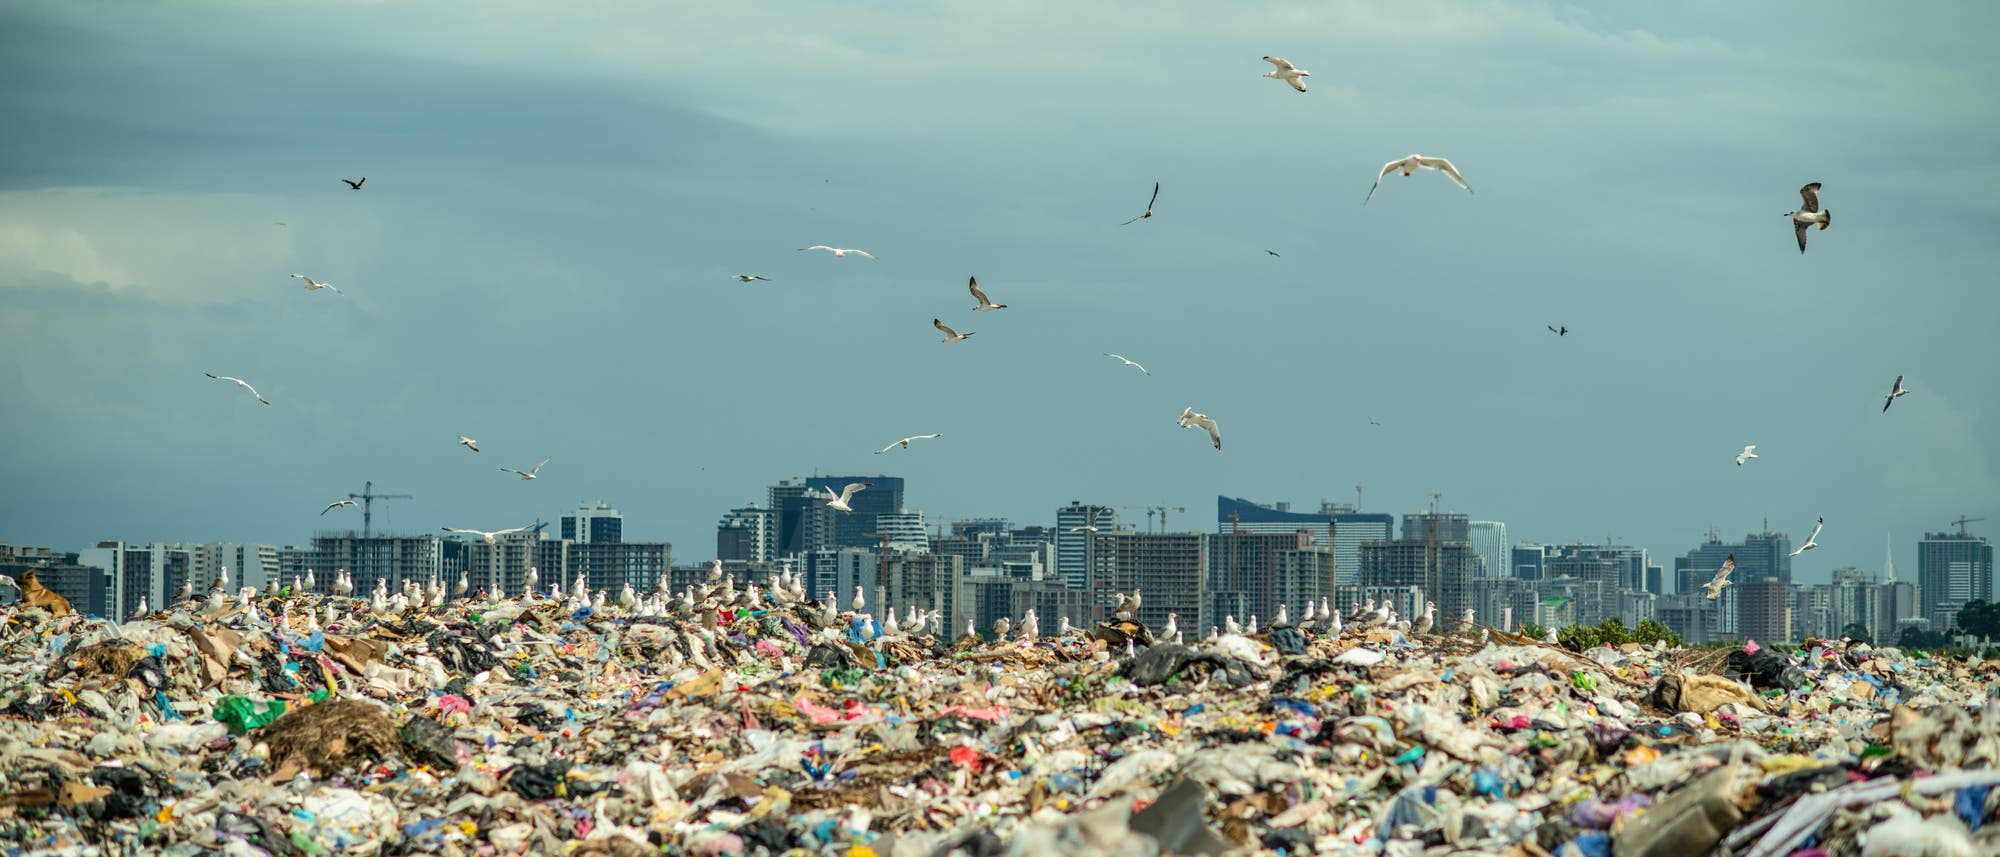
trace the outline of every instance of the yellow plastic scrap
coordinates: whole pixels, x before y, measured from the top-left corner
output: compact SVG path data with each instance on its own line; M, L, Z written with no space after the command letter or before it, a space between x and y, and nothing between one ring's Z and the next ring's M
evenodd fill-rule
M1795 754L1768 756L1760 761L1760 765L1765 772L1772 775L1781 775L1804 769L1820 767L1822 763L1811 757Z
M847 857L877 857L876 852L867 846L863 845L856 845L847 852Z

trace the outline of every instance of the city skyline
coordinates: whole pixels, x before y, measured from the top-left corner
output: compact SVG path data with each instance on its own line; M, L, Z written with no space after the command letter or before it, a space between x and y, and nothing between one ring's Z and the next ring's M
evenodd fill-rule
M1872 562L1883 534L1936 531L1960 516L2000 519L2000 398L1991 183L2000 118L1965 106L2000 84L2000 60L1985 48L2000 8L1973 4L1912 16L1872 3L1612 8L1440 0L1398 4L1091 7L1030 3L764 9L610 2L599 15L509 1L478 17L427 4L29 3L1 9L0 235L0 540L82 546L101 539L303 539L323 506L368 482L415 498L376 505L377 524L407 532L518 526L591 497L608 497L659 541L704 547L714 518L774 473L870 472L891 462L935 521L984 515L1039 521L1064 500L1201 508L1212 495L1344 499L1365 483L1365 510L1404 515L1442 491L1447 507L1506 522L1511 541L1619 540L1672 556L1711 526L1738 533L1764 517L1796 539L1824 515L1822 547L1797 562L1798 580ZM1812 181L1843 219L1800 253L1781 214ZM1478 194L1431 174L1390 178L1361 206L1380 164L1416 151L1450 156ZM1263 79L1268 54L1315 70L1309 94ZM1172 422L1188 406L1219 421L1227 449ZM967 276L1009 309L973 316ZM944 347L929 324L937 316L979 336ZM820 242L868 248L876 260L797 251ZM1912 392L1883 414L1881 396L1899 375ZM271 405L202 375L244 377ZM874 456L889 440L934 431L943 436ZM1156 184L1154 217L1120 227ZM500 471L550 459L533 482ZM300 32L315 33L313 62L295 56ZM302 291L297 272L342 290ZM1796 62L1838 56L1812 75Z

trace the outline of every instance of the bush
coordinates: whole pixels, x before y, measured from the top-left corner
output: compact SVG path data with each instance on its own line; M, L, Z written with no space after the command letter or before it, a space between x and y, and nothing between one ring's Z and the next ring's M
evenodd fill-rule
M1663 641L1674 647L1679 647L1684 644L1682 639L1663 624L1651 619L1644 620L1634 629L1630 629L1617 617L1611 617L1598 626L1577 625L1561 629L1557 635L1559 642L1566 647L1580 652L1601 645L1621 645L1627 643L1636 643L1648 645Z

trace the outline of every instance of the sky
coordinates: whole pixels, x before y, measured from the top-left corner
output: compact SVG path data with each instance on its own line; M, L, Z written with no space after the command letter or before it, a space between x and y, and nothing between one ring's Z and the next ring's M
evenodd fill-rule
M101 540L307 543L314 532L360 526L356 511L318 512L368 482L415 499L377 502L378 531L512 528L601 497L625 513L628 540L670 540L679 563L712 557L716 520L786 476L887 473L908 479L908 505L937 522L984 516L1047 524L1068 500L1186 507L1171 526L1209 529L1216 494L1314 507L1323 497L1399 514L1429 506L1506 522L1511 540L1641 544L1666 568L1714 526L1731 539L1769 524L1799 541L1823 515L1822 548L1794 562L1801 581L1846 565L1878 570L1892 533L1901 567L1914 570L1916 539L1965 514L2000 528L2000 303L1991 269L2000 255L2000 58L1989 49L2000 5L1935 4L1922 15L1867 2L1569 5L1441 0L1396 3L708 3L50 2L0 4L0 342L0 541L76 550ZM1811 180L1836 221L1800 255L1787 219ZM1434 172L1391 176L1361 205L1381 164L1415 152L1452 158L1474 194ZM1263 75L1271 54L1312 72L1304 95ZM1224 450L1173 421L1189 405L1220 422ZM868 249L877 261L796 251L818 243ZM1006 310L972 313L970 275ZM884 443L929 431L944 437L877 456ZM306 293L291 272L334 283L344 294ZM203 373L247 378L270 406ZM1158 183L1155 217L1122 227ZM534 483L498 471L549 459ZM976 336L944 345L932 317ZM1897 374L1914 392L1880 412Z

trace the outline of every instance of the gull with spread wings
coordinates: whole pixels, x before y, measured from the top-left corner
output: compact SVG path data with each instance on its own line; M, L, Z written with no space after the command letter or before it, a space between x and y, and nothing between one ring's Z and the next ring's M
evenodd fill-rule
M1156 201L1160 188L1160 184L1156 182L1154 191L1149 201L1145 211L1141 214L1125 222L1120 225L1128 225L1139 220L1147 219L1153 216L1152 206Z
M863 490L872 487L872 483L866 482L856 482L845 485L839 495L831 498L825 505L830 508L846 513L853 513L849 502L854 495Z
M1830 226L1830 210L1820 210L1817 194L1822 185L1818 182L1813 182L1801 187L1802 205L1800 209L1781 215L1791 219L1794 224L1798 246L1801 253L1805 253L1807 242L1807 232L1815 223L1823 231Z
M1207 431L1216 450L1222 449L1218 424L1208 415L1195 412L1188 406L1178 420L1178 425L1183 428L1192 427L1199 427Z
M502 471L516 474L523 480L533 480L537 479L539 470L551 460L550 458L544 458L530 470L525 472L516 469L503 467L499 468Z
M912 441L927 439L933 439L941 437L941 433L932 433L907 437L888 445L874 453L880 455L898 447L907 449Z
M943 323L938 319L934 318L933 323L934 327L945 334L946 338L943 342L949 344L963 341L976 333L976 331L969 331L961 334Z
M1104 356L1119 360L1124 365L1136 368L1144 374L1149 375L1151 374L1144 366L1121 355L1110 353L1104 353Z
M1406 177L1412 175L1418 169L1431 169L1443 172L1461 187L1472 193L1471 188L1449 160L1441 157L1430 157L1417 154L1413 154L1407 157L1385 164L1364 200L1364 206L1379 186L1381 179L1398 170Z
M1892 391L1886 396L1884 406L1882 410L1886 412L1896 399L1908 394L1910 391L1903 386L1904 375L1899 375L1896 379L1892 387Z
M229 376L220 376L210 373L203 373L208 377L212 379L221 380L233 383L249 392L264 404L268 405L271 403L259 394L254 387L242 379Z
M307 275L294 273L289 275L292 278L297 278L305 281L304 289L310 292L321 289L326 289L330 290L336 294L343 294L340 290L336 288L330 283L319 282Z
M973 310L982 312L1006 308L1007 305L993 303L978 285L975 277L970 277L968 286L971 295L978 301L978 305Z
M1823 515L1817 519L1814 529L1804 544L1801 545L1791 552L1790 556L1797 556L1807 551L1817 548L1818 546L1816 539L1823 528L1824 522Z
M1736 564L1732 553L1728 555L1722 565L1710 581L1702 586L1706 593L1706 599L1711 601L1718 600L1724 588L1732 584L1728 579Z
M864 250L849 248L837 248L822 244L797 249L801 251L822 250L832 253L836 259L843 259L850 254L862 256L874 260L876 257Z
M1308 90L1304 78L1309 77L1311 72L1296 68L1291 62L1284 59L1270 56L1264 56L1263 60L1272 64L1276 67L1274 71L1265 73L1264 77L1282 80L1299 92L1303 93Z
M441 530L448 533L479 536L485 543L493 543L498 536L511 534L528 532L535 529L532 525L495 531L481 531L474 529L467 529L442 527Z

